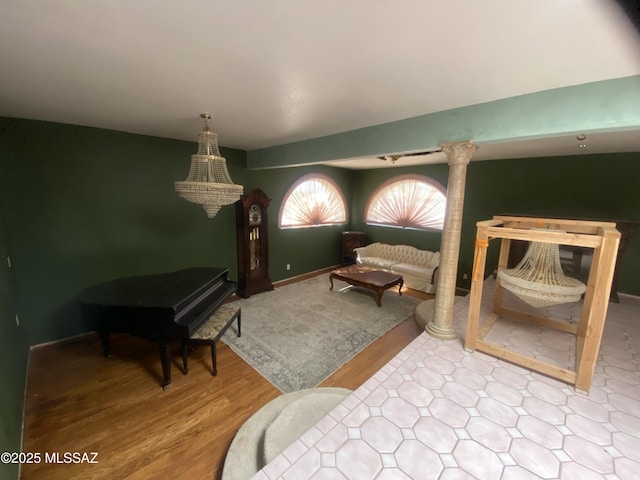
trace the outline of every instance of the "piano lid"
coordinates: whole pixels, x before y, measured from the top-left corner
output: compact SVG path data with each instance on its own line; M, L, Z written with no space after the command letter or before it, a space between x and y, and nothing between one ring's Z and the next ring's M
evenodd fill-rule
M114 306L124 306L140 308L161 309L170 309L176 312L180 312L195 299L201 296L216 283L226 280L227 268L217 267L193 267L174 272L121 278L105 282L85 289L78 295L77 299L80 303L98 305L107 307Z

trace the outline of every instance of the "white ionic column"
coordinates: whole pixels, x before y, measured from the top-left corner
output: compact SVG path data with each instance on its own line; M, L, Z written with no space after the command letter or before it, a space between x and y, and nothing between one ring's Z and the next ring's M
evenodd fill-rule
M456 333L452 326L460 242L467 166L473 154L478 148L471 139L467 141L440 145L447 156L450 168L448 182L446 211L440 249L440 261L438 271L438 278L433 318L426 324L426 331L433 336L445 340L451 340L456 338Z

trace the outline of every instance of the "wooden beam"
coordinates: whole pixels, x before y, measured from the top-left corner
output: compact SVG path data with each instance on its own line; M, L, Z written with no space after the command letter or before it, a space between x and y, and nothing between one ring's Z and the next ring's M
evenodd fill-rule
M482 324L479 329L478 336L477 334L478 339L483 340L493 327L495 323L499 318L499 315L495 314L491 314Z
M489 240L487 235L488 227L479 226L477 232L476 238L470 297L469 314L464 349L471 351L475 350L475 343L477 339L479 316L484 279L487 249Z
M540 316L533 314L505 308L501 308L499 312L495 312L503 316L511 317L527 321L573 334L577 334L578 326L577 324L571 324L547 317Z
M552 377L571 384L575 383L576 377L576 372L553 365L506 349L481 340L476 341L476 349L480 351L496 357Z
M596 250L592 265L581 319L577 335L585 339L576 366L577 375L575 387L588 392L590 387L598 355L609 302L611 285L613 278L620 237L620 233L615 230L607 229L602 239L602 247Z
M588 392L590 387L598 355L606 315L620 237L614 223L608 222L524 217L496 216L492 219L477 222L476 250L474 260L474 273L471 292L465 349L472 351L476 349L574 384L577 389ZM488 324L478 331L486 253L489 239L502 238L502 244L498 264L498 272L506 267L511 240L533 241L594 248L594 254L580 318L578 325L573 325L550 318L504 308L502 287L497 283L493 306L493 311ZM573 334L577 337L575 371L560 368L488 343L483 340L499 315L512 317ZM550 231L538 229L540 224L549 225L564 231Z
M533 241L566 245L580 246L592 248L600 247L601 239L599 236L574 233L568 233L549 230L537 230L500 227L490 227L488 230L488 236L492 238L506 238L518 240Z

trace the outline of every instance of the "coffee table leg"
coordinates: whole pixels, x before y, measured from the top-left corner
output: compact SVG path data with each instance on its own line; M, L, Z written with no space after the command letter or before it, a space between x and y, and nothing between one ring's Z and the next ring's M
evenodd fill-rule
M399 295L402 296L402 290L404 282L403 278L401 278L399 284Z
M330 287L330 291L332 291L334 287L333 280L333 275L329 275L331 276L329 277L331 286Z
M382 288L377 288L376 290L377 296L377 300L376 300L378 308L379 307L381 307L381 298L384 291Z

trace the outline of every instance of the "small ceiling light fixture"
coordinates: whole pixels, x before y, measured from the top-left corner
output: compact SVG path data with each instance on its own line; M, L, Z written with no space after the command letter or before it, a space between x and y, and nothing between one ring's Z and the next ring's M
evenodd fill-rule
M210 130L208 124L211 115L206 112L200 115L204 120L203 128L198 137L198 153L191 156L191 164L189 174L186 180L174 182L176 192L183 198L190 202L202 205L209 218L214 218L221 206L232 204L239 200L243 193L243 187L233 183L226 166L226 159L220 154L217 142L217 135Z
M577 140L580 142L584 142L586 139L586 134L579 134L576 136L576 140ZM588 144L584 143L580 143L579 146L579 148L586 148Z

